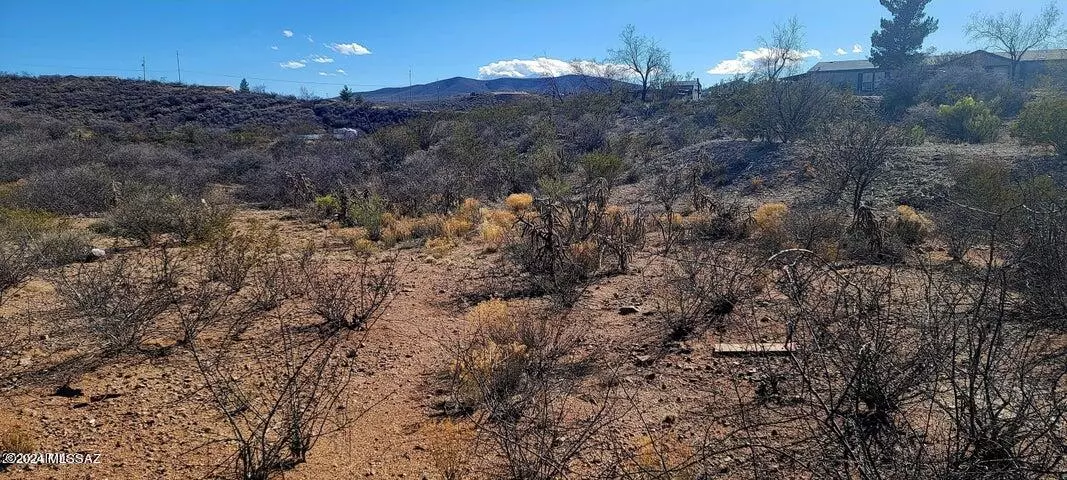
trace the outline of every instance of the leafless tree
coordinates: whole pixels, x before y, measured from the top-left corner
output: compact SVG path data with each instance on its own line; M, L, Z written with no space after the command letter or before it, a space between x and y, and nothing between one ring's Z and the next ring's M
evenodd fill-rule
M586 59L575 59L570 62L572 72L583 77L583 82L588 90L595 92L602 92L610 94L614 94L617 88L616 83L624 79L628 70L627 66L611 62L607 60Z
M666 76L671 69L670 53L661 47L655 39L638 33L632 24L626 26L620 36L622 44L621 49L609 51L609 57L611 61L624 65L641 81L641 101L647 101L647 93L649 88L653 83L656 77Z
M1063 39L1064 27L1060 22L1062 13L1055 2L1048 2L1036 17L1025 22L1020 11L1001 12L994 14L974 14L964 30L972 41L1000 49L1009 55L1011 62L1011 79L1017 78L1019 64L1025 54L1032 49L1042 47Z
M795 15L783 24L775 24L770 38L760 38L760 46L767 50L767 54L758 60L757 68L764 79L775 82L783 73L791 73L803 59L802 54L804 43L804 28Z
M858 216L867 194L872 186L885 172L888 165L900 155L902 144L901 138L895 129L872 118L846 119L839 124L828 127L814 144L811 164L816 173L817 180L823 187L829 197L836 199L846 192L854 217Z

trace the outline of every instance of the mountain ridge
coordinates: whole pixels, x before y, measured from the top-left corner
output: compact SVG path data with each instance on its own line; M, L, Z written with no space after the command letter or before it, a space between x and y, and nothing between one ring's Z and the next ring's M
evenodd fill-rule
M571 94L585 92L605 92L613 90L632 90L638 86L626 82L576 74L555 77L476 79L458 76L432 82L404 87L389 87L370 91L358 92L364 99L373 102L419 102L441 100L474 94L494 94L515 93L538 94Z

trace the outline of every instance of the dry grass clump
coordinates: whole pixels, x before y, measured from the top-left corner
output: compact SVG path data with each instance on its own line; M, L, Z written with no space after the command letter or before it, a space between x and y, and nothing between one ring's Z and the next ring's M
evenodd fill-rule
M530 193L514 193L505 198L505 205L511 210L516 213L520 213L530 209L532 207L534 198Z
M766 203L758 207L752 215L755 226L755 233L762 245L769 250L779 250L791 246L790 239L785 227L786 219L790 209L783 203Z
M504 228L493 223L486 222L481 224L479 227L479 234L480 240L485 246L486 252L494 252L500 249L504 244L506 232Z
M756 223L757 229L761 231L777 230L782 228L785 216L788 212L788 207L783 203L766 203L758 207L752 216Z
M13 453L28 453L37 450L37 444L33 436L19 425L6 426L0 434L0 452Z
M442 232L444 236L451 238L461 238L466 236L473 231L474 223L468 218L461 216L453 216L445 219L442 224Z
M430 444L429 453L434 467L444 480L459 480L467 477L470 472L470 465L474 456L473 448L476 438L475 426L468 422L446 419L439 422L434 422L423 428Z
M919 213L912 207L905 205L900 205L896 209L887 226L888 233L894 238L906 245L916 245L921 243L931 235L934 227L933 222L923 215Z
M432 258L441 258L448 254L453 249L457 246L452 238L445 236L429 238L424 245L424 249Z
M667 435L657 438L649 435L645 435L635 439L633 457L624 466L627 478L641 479L694 480L701 477L695 461L696 456L692 447L680 441L675 436Z
M518 218L514 213L508 210L487 210L483 212L483 221L506 228L511 228L516 222Z

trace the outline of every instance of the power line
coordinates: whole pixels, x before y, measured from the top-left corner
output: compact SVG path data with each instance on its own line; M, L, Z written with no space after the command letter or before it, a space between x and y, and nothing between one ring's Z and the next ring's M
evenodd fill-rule
M365 84L343 83L312 81L304 81L259 77L251 77L243 75L192 70L185 69L184 72L210 76L239 79L244 78L250 80L294 84L334 86L342 86L346 85L360 87L393 87L397 85L385 84ZM166 73L170 70L150 70L146 68L145 60L143 58L142 63L142 69L73 66L18 63L8 65L16 67L43 68L74 70L91 70L109 72L140 72L146 78L147 73Z

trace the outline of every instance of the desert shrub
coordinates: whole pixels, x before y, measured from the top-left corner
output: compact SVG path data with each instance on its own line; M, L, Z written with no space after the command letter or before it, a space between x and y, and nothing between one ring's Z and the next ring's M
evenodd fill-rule
M469 219L458 216L452 216L445 219L442 224L442 233L447 237L455 239L464 237L473 230L474 225Z
M1014 128L1013 134L1028 143L1052 145L1056 148L1056 152L1061 155L1067 154L1067 95L1044 97L1026 104L1019 116Z
M941 105L938 112L942 135L951 140L972 143L988 143L996 140L997 132L1001 124L1000 119L996 117L984 103L971 97L964 97L952 105Z
M331 219L337 218L343 210L340 202L336 196L331 194L320 196L314 198L313 203L315 214L318 218Z
M533 204L534 199L532 195L528 193L514 193L505 198L505 205L511 210L516 213L520 213L529 209Z
M444 480L461 480L470 474L470 465L474 457L474 451L476 436L474 425L467 422L445 419L441 421L431 423L425 430L430 443L430 455L434 467Z
M85 259L88 253L88 242L81 233L71 229L67 222L44 213L24 210L0 209L0 303L2 303L3 293L22 284L36 269L64 265Z
M481 242L484 244L487 252L494 252L500 249L503 245L505 240L506 232L505 228L495 223L486 222L479 225L479 234Z
M581 156L579 163L585 175L586 182L592 182L600 178L604 179L609 187L616 185L619 179L626 168L622 158L617 155L605 153L592 153Z
M733 312L738 303L758 291L758 285L754 280L757 271L744 255L734 252L695 249L681 250L678 256L665 270L662 284L658 286L655 298L657 315L660 319L665 340L680 340L724 320L725 316Z
M900 205L896 209L887 226L887 234L892 238L907 246L913 246L921 243L932 233L933 223L927 218L919 213L912 207L905 205Z
M350 199L346 211L346 216L343 220L349 225L362 227L367 230L369 239L376 241L381 239L383 216L387 211L384 199L376 194L368 194L370 195L355 196Z
M601 181L580 198L569 200L535 202L536 215L525 215L519 219L519 234L515 241L509 244L508 257L518 266L529 274L534 288L538 292L551 295L557 302L568 305L576 301L584 289L585 282L599 269L602 250L598 235L601 231L606 201L607 189Z
M455 248L457 245L451 237L445 236L440 236L427 239L424 245L424 249L432 258L442 258Z
M338 269L329 267L319 262L313 262L305 266L303 273L312 307L312 311L321 318L329 328L339 329L361 330L368 328L383 315L385 310L393 299L399 287L398 266L395 257L388 261L377 261L373 256L364 254L351 264Z
M683 219L683 227L691 231L695 237L711 241L728 239L739 240L747 237L752 233L753 221L751 215L752 209L736 199L718 198L707 198L704 205L691 215Z
M618 207L608 207L605 212L597 238L598 245L604 254L614 258L617 271L623 273L628 272L630 263L634 254L643 244L647 231L645 215L641 211L627 212ZM591 253L585 256L592 257Z
M827 200L836 201L845 196L848 201L854 216L858 215L872 187L882 180L888 165L900 156L903 140L898 130L874 118L860 116L845 119L821 132L819 136L813 143L810 163L815 175L816 182L823 191Z
M785 143L801 139L813 132L829 117L838 99L831 86L808 78L795 82L772 82L754 83L742 80L734 81L729 88L719 89L716 98L717 109L725 125L736 130L744 136Z
M830 261L837 260L839 252L839 244L846 230L847 216L835 209L827 209L807 207L795 209L786 216L784 226L794 244L799 248L805 249L816 253L819 257Z
M266 230L261 225L255 224L245 231L230 231L209 242L204 249L204 261L209 279L221 282L233 292L240 291L246 284L249 277L267 257L280 247L280 241L277 230Z
M753 220L755 224L755 234L759 239L761 243L771 250L779 250L786 247L790 240L785 229L785 220L789 212L788 207L783 203L766 203L759 206L752 215Z
M904 136L906 145L917 146L924 144L926 140L926 129L920 125L913 125L906 130Z
M269 341L235 343L230 339L219 342L199 342L191 351L215 412L225 420L223 429L211 433L219 445L232 445L232 451L222 456L222 462L232 462L233 476L237 478L263 480L276 477L306 460L308 454L322 436L348 428L352 418L346 414L344 395L348 393L354 368L350 359L359 346L347 347L344 335L307 334L276 315L268 332Z
M701 455L689 445L679 440L675 434L668 432L658 436L645 435L635 439L632 452L624 453L625 460L620 466L622 473L619 477L644 480L662 479L669 480L696 480L703 477L707 474L702 474L697 460Z
M457 339L450 348L451 361L444 373L452 388L454 401L446 406L474 421L478 432L485 432L492 454L501 460L491 474L495 478L564 478L576 473L573 464L583 454L592 453L599 444L591 440L612 423L614 399L611 388L612 378L605 387L581 380L595 367L592 354L579 351L581 323L572 318L554 315L535 315L508 305L500 313L497 305L485 321L472 321L470 334Z
M172 234L183 244L195 244L212 240L226 231L232 218L233 208L225 203L215 201L209 202L205 199L194 200L156 186L125 185L121 190L112 209L108 211L105 220L111 232L119 236L136 240L145 245L151 245L155 237L162 234Z
M1026 98L1026 91L1004 75L984 71L979 68L951 68L938 71L923 82L919 96L922 101L934 105L951 105L964 98L969 97L988 105L991 111L1000 117L1010 117L1016 115L1023 106Z
M176 276L171 259L162 250L157 258L133 258L129 255L123 255L106 262L80 265L76 268L59 272L52 281L62 301L75 316L77 329L92 338L105 354L116 354L138 348L147 337L155 331L158 319L171 305L170 288L176 285Z
M469 337L455 345L452 352L453 357L449 375L455 402L460 409L489 408L495 414L503 414L516 406L512 402L521 401L521 396L530 394L538 379L548 375L567 376L565 359L577 345L573 322L568 324L564 319L550 316L532 316L525 309L515 308L498 299L491 299L474 306L466 317L471 329Z
M371 137L381 148L381 163L385 169L392 169L400 165L408 155L419 149L419 144L418 139L413 131L406 126L392 126L380 129L374 132Z
M107 167L99 164L77 166L59 170L51 170L30 175L17 189L15 202L26 208L42 209L61 214L87 214L105 211L114 200L114 191L112 187L115 178Z
M926 76L924 71L913 69L895 72L892 78L885 82L879 107L884 118L891 120L899 119L911 107L919 102L922 89L923 80Z
M567 123L564 136L571 142L567 145L568 150L575 154L582 154L603 149L607 144L607 133L610 126L608 116L596 115L588 113L581 115L575 123Z
M18 424L6 426L0 432L0 451L14 453L30 453L36 451L38 447L37 443L33 436ZM3 471L3 467L7 464L0 463L0 471ZM4 460L0 458L0 462Z

